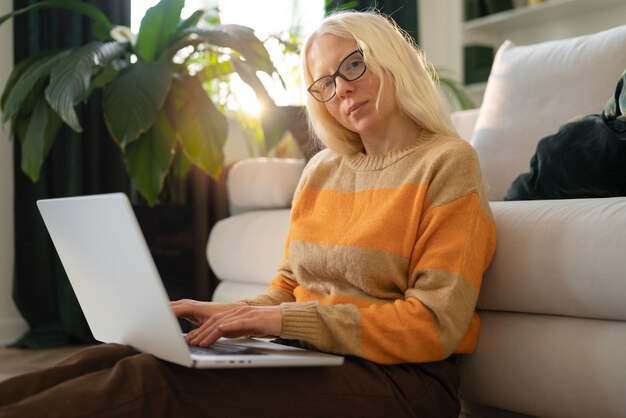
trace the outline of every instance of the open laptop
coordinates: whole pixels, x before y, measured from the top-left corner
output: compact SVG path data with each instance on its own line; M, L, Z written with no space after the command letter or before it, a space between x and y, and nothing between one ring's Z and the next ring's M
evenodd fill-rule
M130 345L140 351L149 353L161 359L189 367L204 368L304 366L332 366L343 364L343 357L274 343L258 339L220 339L214 349L219 350L219 354L188 345L176 317L170 307L168 297L128 199L123 193L41 200L37 202L38 207L93 334L96 340Z

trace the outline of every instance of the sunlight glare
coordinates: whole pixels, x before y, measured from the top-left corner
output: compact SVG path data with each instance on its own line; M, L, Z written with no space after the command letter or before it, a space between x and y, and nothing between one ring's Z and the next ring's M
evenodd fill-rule
M233 75L231 78L231 86L232 90L235 94L229 99L233 102L229 102L229 107L237 108L252 116L260 116L262 111L262 107L260 103L257 99L253 89L244 82L241 79L238 75Z

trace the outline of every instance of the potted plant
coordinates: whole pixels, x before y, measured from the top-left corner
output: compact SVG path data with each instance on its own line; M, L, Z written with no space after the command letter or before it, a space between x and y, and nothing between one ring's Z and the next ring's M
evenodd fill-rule
M185 0L162 0L146 12L136 36L126 27L115 26L96 6L72 0L50 0L40 2L0 17L0 24L14 16L45 8L62 8L83 14L93 21L92 32L97 40L81 46L58 51L45 51L16 64L0 99L3 123L10 121L12 133L18 137L22 152L21 168L33 182L37 181L41 167L63 123L80 133L82 129L74 108L87 99L95 89L103 89L103 117L110 135L120 149L133 186L151 206L156 203L168 174L184 178L193 165L215 178L219 175L223 161L222 149L227 135L228 124L222 107L207 91L213 83L235 72L251 86L267 105L274 104L255 73L259 70L271 75L276 71L265 47L250 28L207 20L204 11L198 10L185 20L180 18Z

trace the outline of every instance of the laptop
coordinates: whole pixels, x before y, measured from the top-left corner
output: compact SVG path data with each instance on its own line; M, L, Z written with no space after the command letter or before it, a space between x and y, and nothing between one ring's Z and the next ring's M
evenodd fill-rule
M271 342L267 340L250 338L228 339L222 338L207 350L188 345L179 322L170 307L168 297L127 196L121 193L39 200L37 205L91 330L97 341L125 344L164 360L188 367L205 368L311 366L335 366L343 364L343 357Z

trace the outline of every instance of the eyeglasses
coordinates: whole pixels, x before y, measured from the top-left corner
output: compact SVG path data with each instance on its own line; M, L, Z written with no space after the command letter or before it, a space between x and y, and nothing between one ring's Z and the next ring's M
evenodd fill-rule
M323 103L332 99L336 93L336 77L338 76L347 81L354 81L361 77L365 72L367 68L364 60L362 51L357 49L345 58L339 65L335 73L321 77L312 83L307 90L317 100Z

